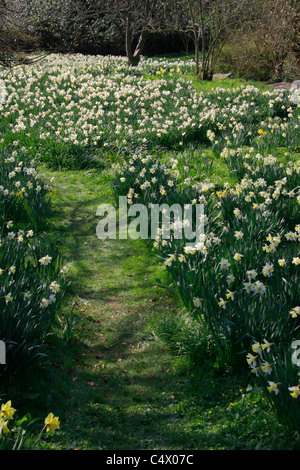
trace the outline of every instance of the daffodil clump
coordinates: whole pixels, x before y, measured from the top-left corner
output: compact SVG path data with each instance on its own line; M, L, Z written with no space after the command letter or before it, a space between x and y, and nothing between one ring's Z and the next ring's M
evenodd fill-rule
M300 430L300 369L297 357L293 362L293 355L298 355L293 350L293 343L287 348L264 339L260 342L254 340L251 346L251 351L247 353L246 360L251 372L257 382L257 387L261 387L270 402L278 417L279 421L283 424L287 424L299 432ZM299 346L300 342L296 342L296 347Z
M26 440L28 436L28 430L25 425L30 424L31 420L29 414L20 419L16 419L15 415L17 410L12 406L11 399L5 403L2 403L0 410L0 450L19 450L26 449ZM37 438L34 439L33 448L31 444L29 449L37 448L43 433L44 432L53 434L55 431L60 429L60 422L59 417L55 416L51 411L44 420L44 425Z
M26 148L19 149L18 142L15 141L11 147L0 150L0 220L17 219L28 223L28 218L34 226L38 226L46 215L49 208L51 195L55 192L51 181L45 183L39 176L36 167L36 162L30 159Z
M225 184L217 189L215 184L208 181L200 183L190 178L188 169L182 165L179 158L162 163L152 155L136 155L123 164L115 167L114 187L117 194L127 194L128 205L138 202L145 204L150 208L152 204L179 204L193 209L197 204L203 204L204 210L202 216L205 230L195 245L190 245L184 235L179 239L174 237L174 229L182 230L189 220L177 222L170 220L166 227L160 227L152 245L159 257L163 259L176 287L179 291L185 305L199 321L204 321L210 329L218 347L225 344L234 362L238 352L248 345L249 338L258 331L276 341L287 342L299 324L299 317L294 309L299 303L299 251L300 225L296 223L299 216L299 200L300 166L298 160L283 166L272 156L264 157L252 151L239 159L246 164L242 179L235 185ZM167 228L172 236L164 237ZM296 318L294 322L290 310Z
M45 340L55 322L57 310L60 306L67 283L66 274L68 269L62 265L58 252L48 240L29 230L14 229L14 224L11 220L3 225L0 247L0 309L2 313L0 317L0 325L1 339L5 342L7 362L5 368L5 375L11 376L15 375L34 359L41 357L45 352Z
M203 205L204 230L197 242L191 245L184 232L191 219L177 221L174 216L163 220L152 243L152 249L163 262L187 309L195 319L203 325L215 344L216 350L222 361L243 368L242 351L247 350L258 333L262 345L255 362L253 356L248 356L253 372L257 372L269 381L264 384L269 390L277 393L279 381L285 391L278 398L277 408L278 415L286 417L293 413L295 426L299 428L299 400L291 401L285 398L297 399L299 390L298 378L294 365L282 367L282 351L289 350L291 342L299 337L300 315L299 280L300 254L299 250L300 232L299 213L300 161L295 158L284 164L272 155L264 156L253 149L232 149L225 147L222 156L231 169L239 159L241 179L235 184L224 183L223 187L208 180L200 182L190 172L180 155L163 163L157 156L144 153L134 155L122 165L115 165L113 185L116 195L127 195L128 208L135 203L145 204L150 211L153 204L169 207L176 203L193 210L198 203ZM278 355L273 361L262 359L261 352L268 354L273 343L282 345ZM175 237L175 230L182 230L182 238ZM270 373L276 370L281 376L280 380Z

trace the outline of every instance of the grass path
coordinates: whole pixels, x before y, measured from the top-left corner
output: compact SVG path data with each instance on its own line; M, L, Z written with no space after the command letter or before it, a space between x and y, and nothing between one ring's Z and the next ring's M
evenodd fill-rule
M143 243L131 240L117 240L101 241L96 238L97 206L104 202L114 203L108 183L94 172L50 172L46 170L46 175L55 177L57 193L53 200L53 213L50 220L52 236L63 253L71 269L72 286L63 311L68 312L75 300L74 312L84 320L79 324L77 341L71 346L53 344L57 357L52 364L42 387L46 412L49 408L61 419L61 431L53 437L56 448L69 449L99 449L118 450L161 449L165 450L270 448L271 444L287 446L284 436L260 398L242 399L241 391L247 383L247 375L237 375L229 371L216 374L212 368L206 366L199 370L192 370L185 358L175 356L151 333L151 319L178 312L181 307L176 296L170 296L167 291L158 287L157 278L166 283L164 270ZM262 421L269 430L262 427Z

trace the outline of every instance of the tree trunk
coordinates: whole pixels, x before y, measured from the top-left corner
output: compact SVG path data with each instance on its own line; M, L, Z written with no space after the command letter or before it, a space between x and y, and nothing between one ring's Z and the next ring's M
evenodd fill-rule
M205 30L203 12L203 7L202 0L200 0L200 11L201 31L202 52L202 80L211 80L212 78L213 77L209 78L209 74L207 65L206 50L206 45Z
M132 59L132 64L130 65L138 65L139 62L142 55L145 43L148 36L148 32L147 30L143 30L140 35L139 38L138 43L135 49Z
M147 30L143 30L140 35L139 38L137 45L133 53L132 46L133 36L132 29L130 25L130 19L128 16L126 20L125 43L126 53L128 61L129 66L137 66L139 63L144 47L145 42L148 36L148 32Z
M126 20L125 39L125 48L128 61L129 65L130 63L133 55L132 50L132 29L131 29L129 16L127 16Z
M197 77L199 76L200 72L199 55L199 39L198 39L195 34L194 42L195 48L195 73Z
M300 70L300 34L299 30L300 24L300 8L299 3L295 0L291 0L291 6L293 14L292 16L291 25L291 34L292 38L291 45L291 50L294 55L296 62L297 66Z

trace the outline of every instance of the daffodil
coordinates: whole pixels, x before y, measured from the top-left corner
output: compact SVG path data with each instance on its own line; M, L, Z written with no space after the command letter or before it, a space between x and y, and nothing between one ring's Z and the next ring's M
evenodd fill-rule
M274 343L272 343L268 342L265 338L264 341L261 345L261 347L264 351L266 348L267 352L269 352L271 347Z
M4 296L6 304L8 304L8 303L13 301L13 297L11 293L8 293L8 294Z
M220 265L222 269L226 269L230 267L231 266L229 261L226 259L222 258L220 262Z
M258 355L255 355L255 356L249 353L248 353L246 357L247 363L251 366L255 367L257 362Z
M53 432L58 429L60 428L60 422L58 417L55 417L53 413L51 411L45 419L44 423L45 423L46 432L52 431Z
M243 232L239 231L235 231L235 235L236 239L241 239L243 236Z
M58 293L60 290L60 285L55 281L53 281L50 285L50 290L55 293Z
M254 288L253 289L255 294L259 294L262 295L266 293L266 288L264 284L260 281L256 281L254 284Z
M297 318L298 314L300 317L300 307L298 306L293 308L289 311L289 312L292 317L293 318Z
M227 289L226 296L227 299L229 299L233 300L234 298L234 296L235 292L232 292Z
M249 279L251 280L255 278L258 274L256 270L252 269L253 270L248 270L246 273Z
M269 263L266 263L266 264L263 268L262 272L265 277L270 277L272 274L274 270L274 268L273 264Z
M267 386L267 388L269 392L270 393L274 392L276 395L280 392L279 391L278 387L279 383L275 383L271 381L268 381L269 386Z
M52 261L52 257L48 256L50 255L45 255L47 256L40 258L42 259L39 259L40 264L43 265L47 265Z
M251 367L251 373L256 374L254 375L258 376L258 373L260 369L260 367Z
M252 292L253 290L254 284L250 282L246 282L242 285L244 285L244 290L248 293Z
M42 298L41 303L42 304L40 304L42 308L45 308L49 306L50 302L48 299L44 298Z
M13 416L16 410L11 406L11 402L10 400L4 404L1 405L0 414L0 418L3 418L7 420L13 419Z
M300 384L297 386L295 386L289 387L290 393L291 391L290 395L294 398L297 399L300 392Z
M8 270L8 273L11 274L15 274L16 270L15 266L11 266Z
M261 365L261 369L264 373L269 375L271 373L272 369L272 365L267 362L265 362Z
M199 297L194 297L193 299L193 303L195 307L199 308L201 304L201 299L197 298Z
M226 304L229 302L224 300L225 299L220 298L219 302L218 303L219 307L223 308L224 309L226 308Z
M8 426L8 421L6 420L1 420L0 418L0 437L2 437L2 434L5 434L11 431L9 429Z
M256 342L255 341L252 345L252 350L253 352L261 354L262 352L262 347L260 343Z

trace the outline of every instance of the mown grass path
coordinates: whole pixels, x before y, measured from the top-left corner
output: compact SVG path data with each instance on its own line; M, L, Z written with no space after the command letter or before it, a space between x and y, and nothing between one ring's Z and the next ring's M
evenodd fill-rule
M254 396L242 399L242 391L248 382L247 374L235 374L229 371L216 374L212 366L193 370L184 357L175 357L151 332L151 319L178 311L182 308L177 298L158 286L157 278L167 282L164 269L141 242L130 240L113 240L101 241L96 237L97 207L104 202L114 203L108 181L96 173L75 171L53 172L45 170L46 176L54 176L57 193L53 200L53 211L49 223L51 236L58 245L70 267L72 285L63 310L69 312L75 300L74 313L83 319L78 327L76 342L68 346L53 344L56 357L51 365L47 379L42 386L47 410L51 409L61 419L61 430L53 436L55 448L68 449L103 449L128 450L151 449L248 449L287 446L284 436L263 401Z

